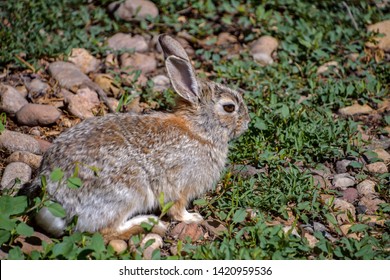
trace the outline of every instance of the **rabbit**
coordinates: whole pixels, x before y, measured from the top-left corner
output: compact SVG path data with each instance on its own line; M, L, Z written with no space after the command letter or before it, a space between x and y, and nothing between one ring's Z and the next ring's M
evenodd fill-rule
M162 48L167 72L174 90L177 94L177 104L172 112L153 112L141 114L122 113L112 114L88 119L69 129L58 137L44 155L37 178L31 183L30 188L40 188L41 177L45 176L47 181L46 190L50 200L59 203L66 211L66 218L55 217L45 206L38 212L35 218L38 225L53 236L61 236L73 217L77 217L75 230L85 232L101 232L106 240L117 238L127 239L142 229L141 223L145 222L155 224L153 229L157 232L164 232L167 226L150 213L158 209L160 193L164 194L165 202L174 202L167 214L173 219L189 224L202 222L202 216L197 213L190 213L186 210L187 204L207 191L212 189L220 177L227 159L229 141L241 135L247 130L250 119L247 108L240 93L223 85L210 81L198 79L188 56L180 43L168 35L159 35L159 42ZM64 178L70 178L75 170L76 166L83 186L76 188L69 188L64 180L54 183L50 178L50 173L56 168L60 168L64 173Z

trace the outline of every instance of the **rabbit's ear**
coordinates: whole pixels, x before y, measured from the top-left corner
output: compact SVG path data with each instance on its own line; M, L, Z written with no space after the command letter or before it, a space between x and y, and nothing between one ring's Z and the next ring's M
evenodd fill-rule
M189 61L190 60L186 52L179 42L174 39L166 34L163 34L159 36L159 42L162 48L164 55L165 59L170 56L173 55L179 57L180 57Z
M176 92L182 97L188 101L194 104L198 103L199 99L199 86L191 63L188 60L172 55L166 59L166 68L172 84Z

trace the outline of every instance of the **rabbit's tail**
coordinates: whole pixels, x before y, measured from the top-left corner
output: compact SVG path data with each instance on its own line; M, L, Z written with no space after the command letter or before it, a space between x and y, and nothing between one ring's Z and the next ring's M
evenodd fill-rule
M116 228L106 228L100 231L106 241L108 241L115 239L129 240L131 236L138 234L143 233L150 231L158 234L164 236L167 230L167 226L163 222L159 220L157 216L151 215L139 215L141 216L136 216L128 220Z

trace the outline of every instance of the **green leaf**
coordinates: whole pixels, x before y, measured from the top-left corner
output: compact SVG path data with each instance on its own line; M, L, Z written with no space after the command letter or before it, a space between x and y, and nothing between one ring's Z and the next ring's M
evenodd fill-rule
M52 248L53 256L56 257L61 255L67 258L69 258L71 257L73 252L76 247L74 243L71 239L65 237L62 243L61 243L54 245L53 250Z
M0 197L0 213L6 216L9 216L23 213L27 207L27 197L25 196L18 196L14 197L6 195Z
M206 206L207 204L207 203L206 199L202 198L200 199L194 200L193 203L195 205L202 206Z
M63 171L59 168L55 168L51 173L50 175L50 179L54 182L58 182L61 181L64 175Z
M77 189L81 187L82 186L82 182L80 178L76 177L71 177L67 179L67 186L72 189Z
M244 221L247 215L247 213L245 209L239 209L234 213L233 218L233 222L236 223L240 223Z
M369 228L369 226L364 224L354 224L356 225L352 225L350 228L350 230L352 233L356 232L360 232L364 231Z
M28 237L33 235L34 233L34 229L23 222L22 222L18 224L16 228L16 232L20 235Z
M386 115L384 118L387 125L390 125L390 115Z
M362 168L363 166L363 164L359 162L355 161L352 161L347 165L352 167L355 168Z
M0 214L0 229L5 229L3 230L11 231L15 228L16 224L16 220L14 219L10 219L9 217L2 214Z
M0 245L1 247L4 243L9 241L11 237L11 235L10 231L6 230L0 229Z
M8 254L8 260L23 260L24 258L24 257L23 253L19 247L15 247L11 249Z
M163 206L162 211L161 209L162 213L162 214L166 214L169 210L174 204L174 203L175 202L171 201L169 202Z
M60 218L64 218L66 216L66 212L64 208L59 204L55 202L48 202L50 203L45 203L45 205L51 213L55 216Z
M334 216L334 215L328 213L326 214L325 215L325 216L329 222L335 225L337 225L337 221L335 217Z
M159 195L159 203L161 207L163 207L165 203L165 199L164 194L162 191Z
M104 244L104 240L101 234L100 233L96 233L92 236L91 241L90 248L94 250L94 251L99 253L105 250L106 249Z
M255 128L259 129L260 130L267 130L268 128L268 127L264 121L258 118L257 117L255 124L254 123Z

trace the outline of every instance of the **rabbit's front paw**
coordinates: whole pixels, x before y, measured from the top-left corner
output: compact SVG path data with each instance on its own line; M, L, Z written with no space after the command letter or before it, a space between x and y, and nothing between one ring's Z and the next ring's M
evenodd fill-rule
M195 223L199 223L203 221L203 217L200 214L196 213L190 213L186 211L185 212L182 216L182 221L187 224Z

